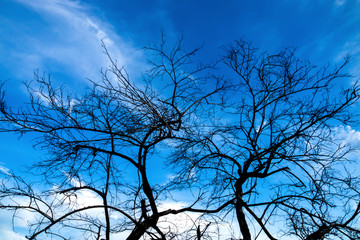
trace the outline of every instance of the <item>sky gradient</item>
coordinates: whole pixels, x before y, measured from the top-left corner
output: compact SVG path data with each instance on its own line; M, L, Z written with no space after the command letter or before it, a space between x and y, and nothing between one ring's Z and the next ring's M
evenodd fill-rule
M101 46L101 40L106 45L113 58L128 70L131 79L135 80L140 77L140 72L147 66L141 48L152 42L158 42L162 31L170 40L182 34L186 48L204 45L201 57L206 61L218 58L222 53L222 46L241 38L251 41L260 48L271 52L286 47L296 47L299 57L309 59L313 64L321 65L341 63L342 58L349 53L353 59L348 70L353 74L360 75L360 0L275 0L271 1L259 0L245 1L227 0L221 1L209 0L189 1L191 0L175 1L168 0L140 1L90 0L84 1L62 0L0 0L0 81L7 81L6 86L8 99L15 105L22 104L26 99L26 93L22 81L31 81L35 70L50 73L56 83L65 83L75 90L87 86L87 79L99 80L101 68L106 68L109 64ZM0 137L0 169L9 169L18 171L39 157L39 153L32 149L31 138L23 138L19 144L17 137L3 133ZM13 233L8 223L8 215L1 215L0 220L0 232L8 234L6 239L23 239L20 235ZM360 134L349 128L354 138L360 139Z

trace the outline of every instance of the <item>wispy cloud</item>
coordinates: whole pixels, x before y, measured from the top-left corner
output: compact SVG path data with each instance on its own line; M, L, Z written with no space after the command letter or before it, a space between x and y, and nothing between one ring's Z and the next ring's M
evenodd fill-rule
M338 6L340 6L346 3L346 0L335 0L335 4Z
M0 163L0 172L2 172L7 175L8 175L11 173L9 172L10 170L2 165L4 165L1 161Z
M16 58L21 62L19 64L28 71L21 71L22 73L27 74L37 68L49 71L63 71L77 79L94 78L98 78L100 69L109 65L109 61L103 52L101 45L102 40L108 48L113 57L118 61L119 65L127 67L131 73L132 69L138 68L141 63L139 59L141 55L131 43L124 41L122 37L114 31L112 25L94 16L89 8L77 1L67 0L14 0L17 2L37 13L43 25L36 27L41 28L42 35L35 34L24 30L23 36L17 36L25 41L24 44L28 46L24 51L18 51L14 48L12 56ZM33 29L26 29L33 32Z
M358 34L350 40L346 41L335 59L337 61L343 61L344 56L350 54L352 61L350 65L349 73L358 78L359 77L360 61L360 34Z
M340 126L334 128L334 136L342 141L343 144L352 144L350 145L354 148L359 148L360 146L360 131L355 130L355 129L350 126L344 126L340 125Z
M19 240L23 240L25 239L24 236L11 230L11 225L7 224L0 225L0 229L1 235L3 239Z

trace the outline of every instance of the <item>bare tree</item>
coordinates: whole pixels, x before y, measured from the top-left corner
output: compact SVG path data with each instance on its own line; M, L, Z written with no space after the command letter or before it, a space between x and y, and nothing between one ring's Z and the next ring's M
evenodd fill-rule
M356 83L347 89L339 90L342 81L351 76L342 73L349 59L346 58L341 66L318 68L296 58L292 49L285 49L276 54L260 53L251 43L241 40L226 47L223 62L226 67L224 78L228 79L232 87L226 91L226 102L220 105L214 117L208 121L211 125L207 128L194 132L181 144L173 155L173 163L179 167L181 174L192 172L203 185L203 189L209 189L207 207L228 204L222 211L225 215L234 210L243 240L257 239L262 233L268 239L276 239L282 234L289 234L304 239L322 239L328 236L336 236L340 239L357 239L359 235L360 225L356 223L359 216L359 209L351 210L352 205L358 205L360 197L356 190L358 177L350 170L353 166L349 157L353 149L336 138L335 127L339 125L347 125L357 121L350 108L359 100L359 90Z
M216 80L208 92L204 86L214 79L209 74L210 65L195 65L191 59L199 49L188 52L184 51L180 40L169 50L163 40L159 46L153 45L146 48L154 58L150 60L150 69L144 76L144 80L139 86L131 81L125 69L118 66L104 47L105 52L111 63L110 67L102 73L102 80L98 82L92 81L92 87L81 96L68 93L62 86L57 88L51 80L50 76L35 74L35 83L26 84L31 101L21 109L10 108L3 95L0 103L1 117L1 131L35 136L36 145L47 151L46 158L35 164L36 171L42 171L51 190L42 191L35 188L19 177L11 173L5 173L0 195L1 209L14 209L15 213L26 210L34 213L37 217L30 224L29 239L39 239L43 235L51 235L66 239L78 230L91 239L109 239L112 234L129 231L128 240L144 238L165 239L167 235L173 234L174 228L159 225L159 220L167 215L191 211L200 212L193 208L201 196L195 196L191 205L182 209L158 209L170 190L175 188L173 184L151 184L149 175L156 176L156 171L149 172L148 167L154 161L160 161L160 156L156 150L166 147L170 140L176 141L198 121L194 117L199 107L222 88ZM89 194L97 199L96 203L88 203L78 204L82 194Z
M352 169L354 149L338 136L336 127L350 125L357 120L351 108L359 99L359 90L356 83L340 91L338 81L351 77L344 72L348 57L341 66L318 68L296 58L293 49L285 49L276 54L261 53L247 41L238 41L224 48L226 55L221 59L222 65L195 65L193 58L199 49L188 52L183 50L181 39L169 50L165 41L145 48L154 57L149 60L150 69L144 74L143 82L132 82L124 68L119 67L104 47L111 64L102 74L102 81L91 81L91 88L79 95L69 93L62 87L55 87L49 76L36 74L34 83L27 84L30 103L19 109L9 107L3 94L0 102L1 118L1 131L35 136L36 145L47 151L45 158L34 165L35 170L42 173L47 182L40 185L31 184L10 172L4 172L0 193L0 208L14 211L14 217L21 217L22 211L32 212L36 217L29 224L29 239L38 239L47 234L60 239L70 239L75 230L83 233L84 238L108 240L117 234L127 232L127 239L200 239L225 238L223 224L231 222L232 213L241 232L234 231L230 237L239 236L247 240L261 238L276 239L284 235L306 240L332 238L345 239L357 239L359 235L359 178ZM163 208L162 203L173 196L174 191L192 192L187 206L179 209ZM153 183L152 178L157 172L149 170L153 165L175 170L177 175L165 183ZM178 224L169 220L169 216L198 213L196 220L189 216L191 223L187 230L176 229ZM94 198L94 202L80 202L86 193ZM214 69L218 75L211 74Z
M360 236L360 231L357 223L360 211L359 192L359 177L350 175L343 172L325 167L321 172L319 178L312 182L311 190L315 193L309 194L306 192L303 193L302 199L298 198L284 203L283 210L288 213L288 223L291 230L289 234L297 235L302 239L308 240L333 238L344 239L358 239Z

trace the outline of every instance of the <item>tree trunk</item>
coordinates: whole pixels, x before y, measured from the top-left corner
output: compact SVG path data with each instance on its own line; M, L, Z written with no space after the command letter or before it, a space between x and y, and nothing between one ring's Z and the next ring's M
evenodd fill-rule
M236 199L236 204L235 204L237 219L239 224L240 230L242 234L243 240L251 240L251 236L250 232L246 219L245 215L243 211L243 206L242 193L243 195L242 185L245 181L240 174L240 178L236 181L235 185L236 193L235 191Z
M156 226L157 223L159 218L156 216L152 216L148 218L141 223L137 225L127 238L127 240L137 240L141 238L146 232L150 227Z
M243 201L238 199L236 203L236 212L238 221L243 238L243 240L251 240L251 235L248 226L245 216L244 212L243 211L242 202Z
M143 210L144 221L138 224L135 227L131 233L128 237L127 240L137 240L141 238L146 232L150 227L156 227L159 218L158 213L157 207L155 201L152 190L148 181L145 170L143 167L140 171L142 178L142 185L143 191L147 197L149 202L152 213L149 217L146 214L146 209Z
M331 227L326 225L321 225L323 226L320 226L318 230L314 232L305 238L305 240L322 240L324 239L326 234L327 234L331 231Z
M110 240L110 220L109 211L106 198L104 200L104 210L105 214L106 226L106 238L104 239L109 240Z

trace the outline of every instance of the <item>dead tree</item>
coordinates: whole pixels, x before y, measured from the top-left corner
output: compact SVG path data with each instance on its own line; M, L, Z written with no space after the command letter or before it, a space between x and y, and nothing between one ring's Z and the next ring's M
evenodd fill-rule
M11 173L5 173L0 198L2 209L34 212L37 217L35 222L31 222L28 239L38 239L43 235L64 236L77 230L88 236L110 240L111 235L127 231L129 240L139 239L144 236L154 239L164 239L174 229L162 228L158 224L159 220L167 215L191 211L198 200L196 196L191 206L178 210L167 209L160 211L159 207L167 194L175 186L168 184L152 184L148 177L158 173L149 171L148 165L160 158L155 149L169 141L176 141L196 123L193 116L197 114L198 109L216 93L220 91L223 86L208 74L211 65L195 65L192 59L199 49L184 51L181 39L171 48L167 48L164 39L159 46L153 45L145 48L153 58L149 60L150 69L145 73L143 81L137 84L131 81L125 69L118 66L104 47L105 52L111 63L108 69L102 73L102 81L91 81L91 88L79 96L67 92L62 86L56 87L50 76L35 73L35 81L27 85L30 101L25 107L16 109L10 107L3 94L0 102L1 120L1 131L34 136L36 145L47 152L46 158L36 163L35 168L43 173L51 190L38 193L27 182ZM79 205L80 194L90 194L100 201L95 204L87 203ZM94 209L101 209L102 214L91 214ZM211 89L203 86L212 83ZM119 216L114 220L113 215Z
M263 235L268 239L276 239L283 235L309 240L331 237L355 239L359 236L359 210L350 208L359 204L360 198L357 189L359 177L352 170L353 147L343 143L336 129L353 124L357 119L351 107L359 100L359 90L356 83L352 85L346 81L350 76L344 72L348 59L340 66L318 68L298 59L293 49L285 49L276 54L262 53L246 41L238 41L224 48L226 53L222 60L223 65L195 65L192 59L199 49L185 52L180 40L169 50L164 40L158 45L151 45L145 49L155 57L149 60L150 67L142 82L133 83L124 68L119 67L104 47L112 65L102 75L102 81L92 81L90 89L79 94L68 94L62 86L56 87L48 76L35 74L35 82L27 85L30 98L29 104L19 109L11 108L3 95L0 102L0 131L32 135L37 146L46 151L45 158L34 165L37 172L42 172L47 182L39 188L10 172L4 172L0 193L0 208L14 211L17 217L22 210L36 214L35 221L30 223L28 238L33 240L47 234L62 239L78 231L90 238L110 240L112 235L128 232L127 239L180 239L184 236L174 228L161 225L169 216L184 213L199 213L204 223L201 229L197 220L185 232L196 238L201 238L213 231L213 226L219 227L234 216L242 239L251 240ZM161 203L176 190L191 191L192 195L187 207L176 209L161 209ZM165 184L153 184L150 177L157 173L149 170L165 155L166 159L161 166L176 170L177 175ZM80 202L83 194L94 196L95 202Z
M346 126L358 121L351 108L359 99L359 85L344 81L351 77L343 71L349 59L347 57L340 66L319 68L297 58L293 49L286 49L274 54L260 52L251 43L241 40L225 47L226 54L223 59L224 66L224 79L228 79L232 87L226 91L223 104L219 105L212 119L207 120L211 125L194 132L181 144L173 155L173 162L182 174L193 173L199 181L204 183L202 187L212 192L208 196L208 206L230 204L222 210L227 214L233 210L243 239L247 240L256 239L261 233L268 239L276 239L282 234L294 233L292 227L284 228L284 222L290 221L288 213L290 209L297 214L305 213L302 209L311 208L306 211L309 218L314 217L317 224L322 221L327 224L321 225L314 232L325 235L336 230L341 239L347 235L333 225L334 217L311 213L321 206L329 209L336 204L346 204L339 214L344 216L352 202L359 202L359 195L353 194L351 199L338 198L334 196L344 190L345 184L338 184L343 172L349 173L352 166L349 158L353 149L336 138L335 130L337 126ZM325 177L325 173L333 172L339 168L343 169L331 178ZM357 233L360 226L356 224L350 229ZM315 227L315 223L311 221L307 223ZM351 222L343 221L348 227ZM250 225L254 225L255 231L251 230ZM353 218L358 216L358 211Z

